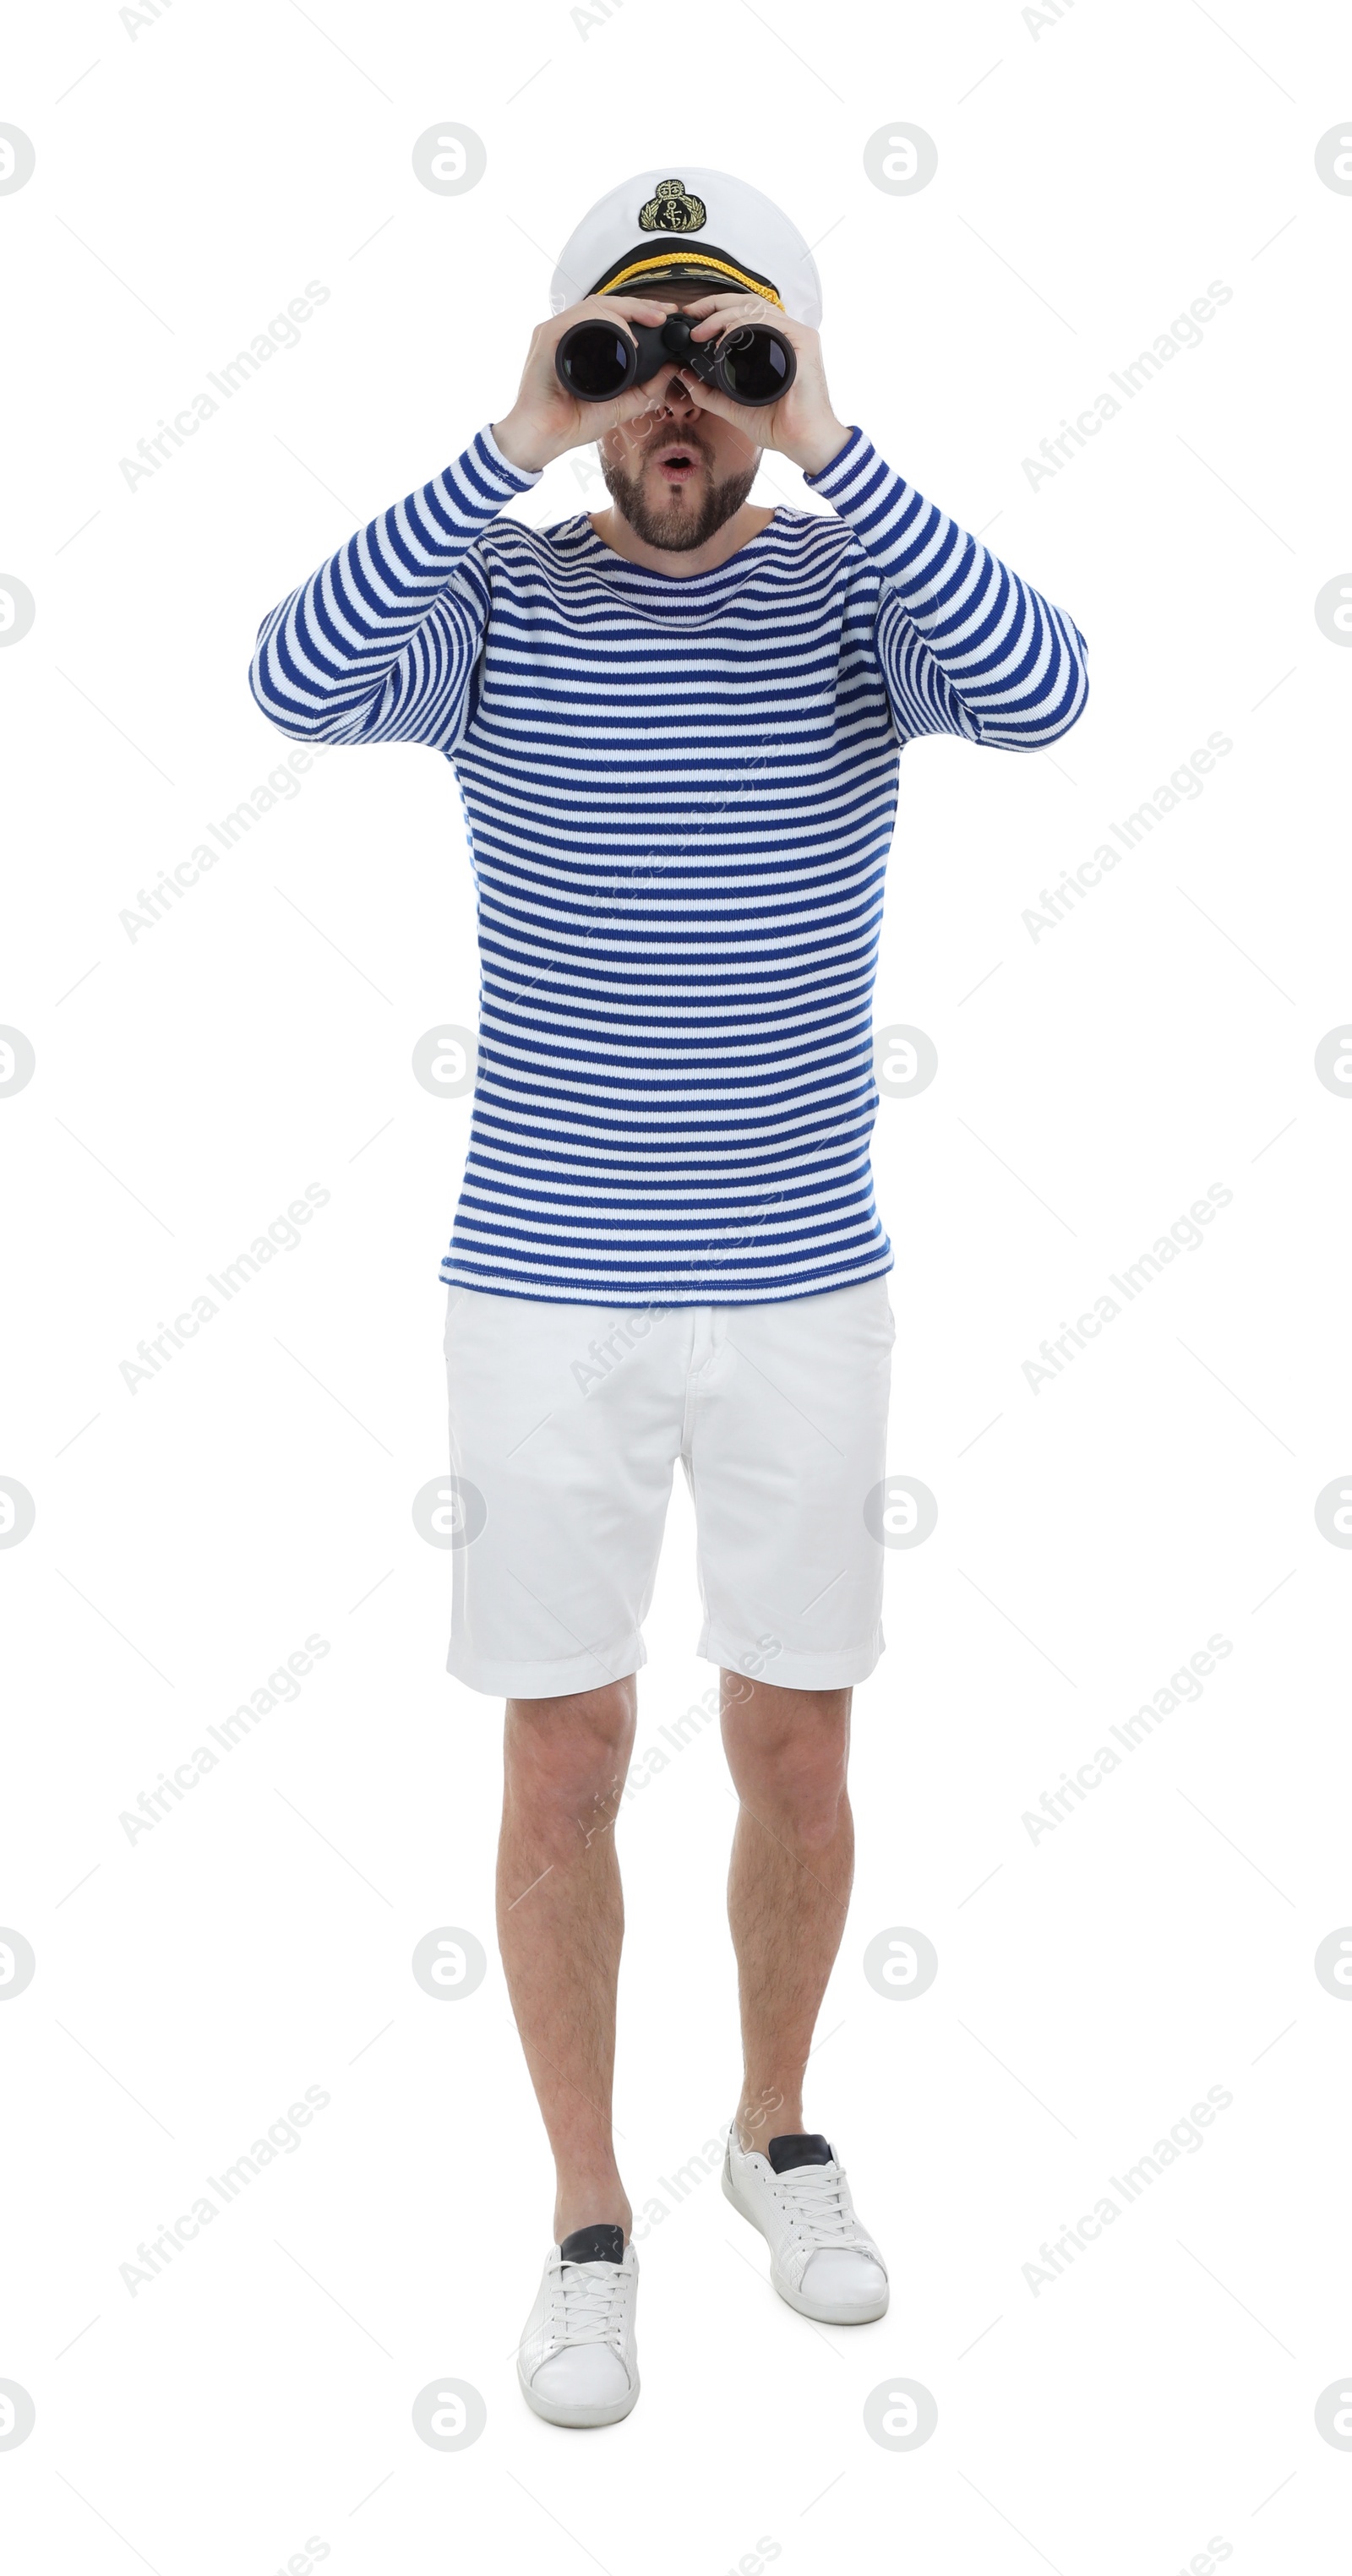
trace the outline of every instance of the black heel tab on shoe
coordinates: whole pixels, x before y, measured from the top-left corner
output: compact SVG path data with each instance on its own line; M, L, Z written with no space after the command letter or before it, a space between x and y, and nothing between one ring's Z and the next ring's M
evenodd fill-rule
M833 2151L827 2139L819 2133L784 2134L769 2140L765 2152L773 2170L777 2175L804 2165L823 2165L834 2160Z
M622 2264L624 2255L624 2234L621 2226L614 2224L602 2223L575 2230L560 2242L560 2255L563 2262L578 2263L605 2261Z

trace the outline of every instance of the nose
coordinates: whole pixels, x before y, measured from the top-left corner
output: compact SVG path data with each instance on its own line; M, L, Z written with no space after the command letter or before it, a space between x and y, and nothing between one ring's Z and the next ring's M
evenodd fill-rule
M697 399L677 375L673 374L668 381L661 396L661 407L676 416L688 419L699 411L701 407Z

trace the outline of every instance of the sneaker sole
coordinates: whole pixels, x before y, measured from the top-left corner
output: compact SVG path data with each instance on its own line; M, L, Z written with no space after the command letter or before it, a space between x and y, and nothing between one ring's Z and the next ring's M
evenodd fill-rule
M886 2285L880 2299L866 2307L833 2306L824 2302L812 2303L801 2293L790 2288L777 2277L772 2250L770 2279L772 2285L782 2300L798 2313L816 2322L852 2325L878 2321L888 2310L890 2293ZM737 2193L725 2158L721 2179L724 2195L743 2218L768 2242L758 2218Z
M570 2405L538 2395L518 2369L518 2378L522 2393L528 2405L541 2419L561 2427L573 2429L588 2429L604 2427L622 2421L636 2404L641 2384L636 2374L633 2386L624 2398L605 2405L583 2403Z

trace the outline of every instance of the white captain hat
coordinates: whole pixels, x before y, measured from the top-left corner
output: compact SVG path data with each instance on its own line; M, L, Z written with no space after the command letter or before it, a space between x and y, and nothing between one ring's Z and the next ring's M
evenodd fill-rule
M702 284L712 290L758 292L792 319L816 329L821 319L821 285L811 251L798 230L772 201L734 175L686 165L677 173L668 164L629 179L600 199L580 221L561 252L551 289L551 309L556 314L590 294L638 294L677 281Z

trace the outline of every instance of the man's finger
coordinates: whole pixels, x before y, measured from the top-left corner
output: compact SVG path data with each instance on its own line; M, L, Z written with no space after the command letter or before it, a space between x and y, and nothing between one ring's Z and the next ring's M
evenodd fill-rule
M666 319L668 308L649 297L608 297L602 298L588 298L554 319L563 326L570 327L574 321L612 319L617 315L623 318L658 325Z
M768 311L779 312L781 308L771 304L769 299L755 290L740 290L712 292L704 297L693 299L685 309L689 311L697 311L703 308L713 309L750 304Z
M700 318L705 320L730 322L746 315L776 315L779 308L769 305L765 298L755 295L740 295L733 297L722 297L708 300L708 312ZM691 313L698 308L692 305L685 309Z
M739 327L772 327L797 350L801 351L811 336L804 326L794 326L775 308L768 307L762 302L746 302L737 307L721 311L692 328L692 338L702 342Z

